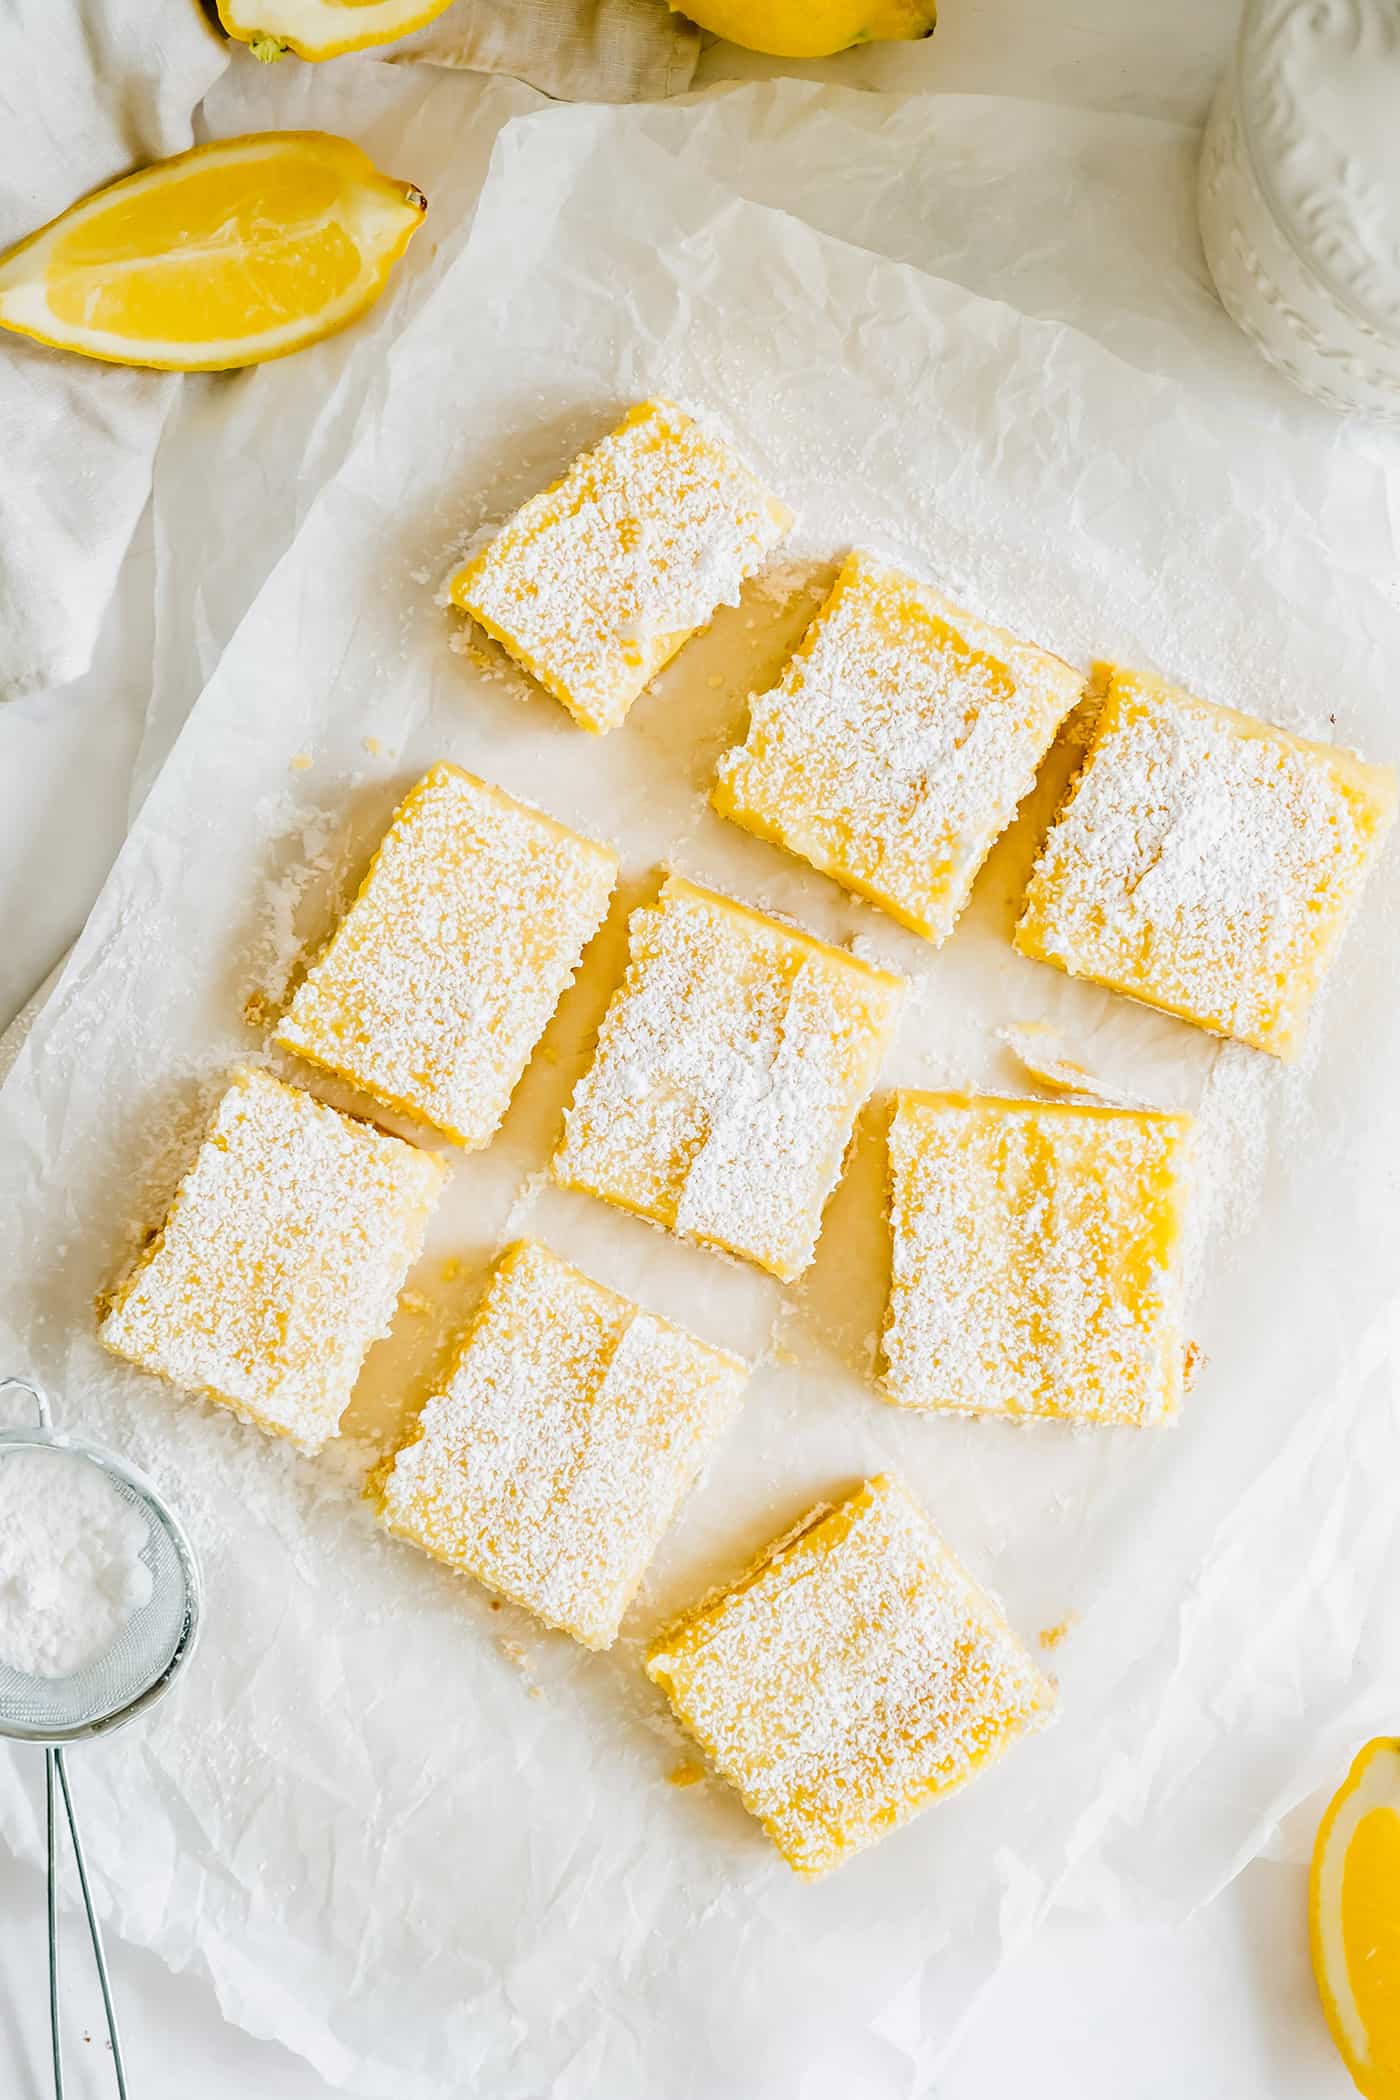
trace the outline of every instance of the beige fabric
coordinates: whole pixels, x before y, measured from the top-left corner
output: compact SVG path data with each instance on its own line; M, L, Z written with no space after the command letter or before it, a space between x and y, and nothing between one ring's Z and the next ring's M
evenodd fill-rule
M691 85L700 49L700 32L660 0L457 0L443 15L384 52L392 61L424 61L454 68L511 74L559 100L608 102L656 100L685 91Z

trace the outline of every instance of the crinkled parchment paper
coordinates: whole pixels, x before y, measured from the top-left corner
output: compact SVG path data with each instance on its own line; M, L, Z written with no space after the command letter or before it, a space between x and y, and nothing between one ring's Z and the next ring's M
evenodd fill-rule
M0 1326L8 1354L48 1380L68 1420L148 1465L187 1514L208 1564L209 1632L189 1677L153 1719L85 1759L86 1805L119 1929L212 1976L230 2015L301 2050L333 2081L363 2095L816 2100L922 2092L969 1994L1050 1901L1185 1903L1210 1892L1324 1747L1379 1719L1377 1673L1398 1659L1382 1601L1397 1577L1394 1174L1400 1034L1391 952L1400 881L1389 855L1317 1018L1308 1062L1291 1072L1022 960L1007 945L1017 891L1067 753L988 867L957 936L937 955L783 855L719 823L703 802L714 763L853 540L910 560L987 613L1078 661L1113 654L1169 671L1215 696L1381 755L1400 744L1391 680L1400 645L1383 474L1361 449L1280 426L1265 446L1231 403L741 198L624 124L578 111L505 130L471 235L397 339L363 430L240 625L149 798L68 970L0 1096ZM912 995L885 1081L1020 1086L999 1027L1043 1018L1114 1085L1201 1114L1195 1336L1206 1360L1178 1428L1150 1436L901 1417L868 1389L885 1266L877 1114L867 1117L811 1272L792 1292L540 1181L560 1114L622 960L624 916L667 860L908 971ZM624 850L620 898L489 1151L461 1163L391 1341L373 1353L339 1445L314 1464L104 1359L90 1302L158 1215L226 1065L262 1049L244 1002L276 1000L301 948L321 935L407 783L436 756L460 760ZM721 1785L668 1785L686 1750L639 1671L650 1626L821 1497L879 1466L902 1473L1028 1637L1055 1627L1064 1718L966 1791L822 1885L797 1884ZM415 1401L502 1238L527 1227L659 1310L765 1358L737 1425L667 1543L615 1652L589 1657L375 1530L357 1482ZM802 518L782 562L678 659L612 738L588 740L435 601L454 554L653 388L708 407ZM38 1849L30 1793L0 1765L0 1829L26 1853Z

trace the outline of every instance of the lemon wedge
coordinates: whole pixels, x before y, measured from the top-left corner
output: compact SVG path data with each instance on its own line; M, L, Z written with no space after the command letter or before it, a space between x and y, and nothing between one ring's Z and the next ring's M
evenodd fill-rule
M304 60L321 61L392 41L442 14L451 0L217 0L219 19L228 36L251 45L254 55L264 60L278 58L288 48Z
M1400 2100L1400 1738L1376 1738L1359 1752L1345 1781L1326 1811L1315 1841L1310 1887L1310 1922L1313 1962L1323 2007L1335 2041L1357 2087L1367 2100Z
M382 176L359 148L337 136L312 132L268 132L202 146L133 174L82 201L0 257L0 325L52 345L111 362L191 370L242 366L286 355L344 326L372 305L423 216L427 200L413 185Z
M931 35L936 25L936 0L668 0L671 7L723 39L757 52L793 57L824 57L866 42L918 39Z

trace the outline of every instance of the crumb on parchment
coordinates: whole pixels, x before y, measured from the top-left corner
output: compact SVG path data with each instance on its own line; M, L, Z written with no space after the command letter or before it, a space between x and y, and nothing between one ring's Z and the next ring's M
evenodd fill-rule
M1054 1650L1061 1646L1077 1621L1078 1613L1070 1612L1058 1623L1041 1630L1038 1636L1039 1644L1047 1650Z

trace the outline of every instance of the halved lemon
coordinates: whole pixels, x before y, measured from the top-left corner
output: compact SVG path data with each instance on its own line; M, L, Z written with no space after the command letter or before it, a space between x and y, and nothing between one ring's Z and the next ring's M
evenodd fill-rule
M0 326L106 361L187 370L238 367L283 356L340 329L370 307L425 214L426 198L414 185L387 177L349 140L317 132L268 132L201 146L147 168L93 194L0 257Z
M226 34L251 46L255 56L265 60L279 57L286 48L305 60L320 61L392 41L435 18L450 4L450 0L217 0L219 17Z
M1400 1738L1379 1738L1364 1746L1322 1820L1315 1843L1310 1884L1310 1921L1313 1961L1322 2004L1335 2041L1357 2087L1367 2100L1400 2100Z

